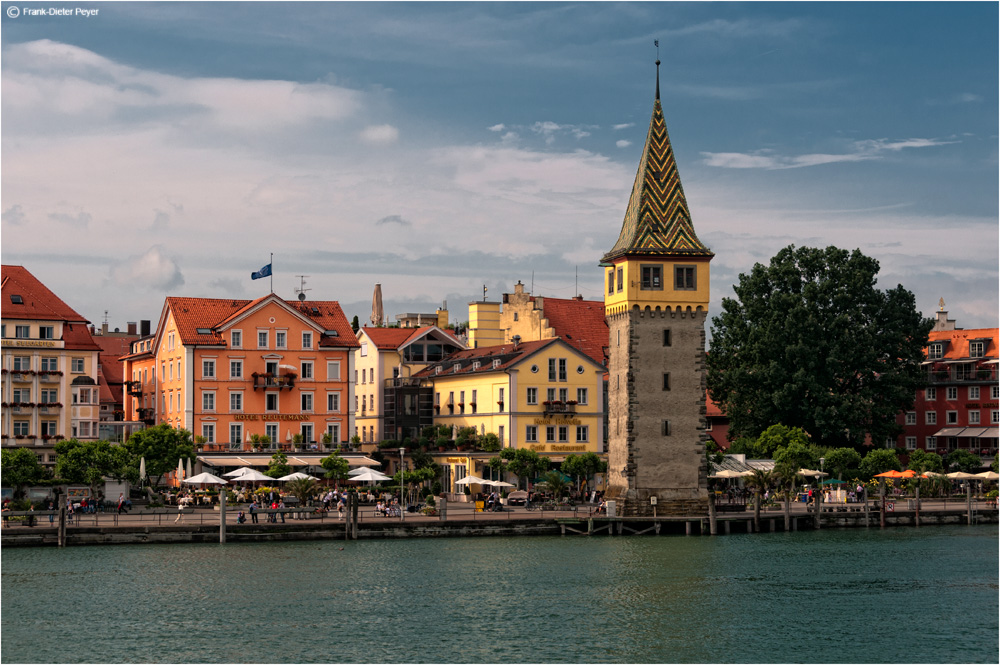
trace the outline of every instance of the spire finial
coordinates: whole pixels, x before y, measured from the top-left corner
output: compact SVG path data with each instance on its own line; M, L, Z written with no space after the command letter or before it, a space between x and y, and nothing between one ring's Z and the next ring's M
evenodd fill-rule
M657 58L655 62L656 66L656 94L655 99L660 101L659 75L659 71L660 61L658 53L658 48L659 46L658 39L654 39L654 45L656 48Z

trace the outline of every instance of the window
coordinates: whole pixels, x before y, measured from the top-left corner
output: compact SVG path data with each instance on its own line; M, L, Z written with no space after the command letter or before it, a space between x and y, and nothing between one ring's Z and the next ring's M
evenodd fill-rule
M202 393L202 410L205 411L210 411L210 412L215 410L215 392L206 391Z
M18 403L27 402L31 401L30 393L30 389L13 389L13 402Z
M976 425L980 424L980 410L970 410L968 413L968 420L970 425Z
M258 331L258 341L257 345L259 349L268 349L268 331Z
M340 413L340 393L327 393L327 411L331 413Z
M911 426L917 424L917 419L916 412L907 412L905 415L905 425Z
M276 331L276 348L281 349L286 348L287 344L287 333L284 331Z
M269 392L265 396L265 408L267 412L275 412L279 411L279 393Z
M327 432L330 434L332 443L340 443L340 423L334 423L332 424L328 424L327 428Z
M937 449L936 437L932 436L925 437L925 449L929 451L933 451Z
M991 410L991 424L995 424L1000 423L1000 411L996 410Z
M312 331L302 331L302 349L312 349Z
M369 371L369 383L374 383L374 368L370 368Z
M360 356L365 358L368 354L368 345L366 341L362 341L360 345Z
M231 336L231 347L237 349L242 348L242 332L239 330L234 330L230 332Z
M958 412L953 410L948 410L950 411L946 411L946 424L953 425L958 423Z
M92 431L95 436L96 434L96 424L88 421L83 421L78 424L79 430L79 434L81 438L88 438L92 436Z
M40 402L44 404L53 404L58 402L58 390L54 389L42 389L40 392Z
M13 359L13 371L27 371L31 369L30 362L31 358L28 356L15 356ZM74 363L78 359L73 359ZM83 372L82 367L79 371Z
M242 443L242 424L232 423L230 426L230 443Z
M362 412L367 411L367 395L362 395Z
M563 358L559 358L559 381L563 382L567 381L567 359Z
M30 326L24 325L15 325L15 337L21 339L26 339L30 337Z
M608 271L608 294L610 295L614 293L614 273L613 269Z
M968 398L971 400L980 400L980 386L970 386L968 389Z
M546 394L546 399L550 402L555 401L556 397L556 388L548 388Z
M85 370L85 364L83 358L72 358L71 363L71 373L83 373ZM27 367L23 368L27 370Z
M279 428L277 423L265 423L265 435L272 444L278 442L279 432Z
M308 442L314 442L313 428L313 424L303 424L301 427L301 432L303 441ZM370 439L374 441L374 438Z
M174 376L174 368L173 363L169 363L168 367L169 371L169 380L173 380Z
M465 399L465 391L460 391L459 402L459 413L464 415Z
M215 378L215 360L203 360L202 368L203 370L203 378L208 379Z
M340 361L327 361L327 381L340 381Z
M984 342L980 341L971 341L969 344L969 356L973 358L980 358L985 355L984 350Z
M526 405L537 405L538 401L538 393L536 387L530 387L526 389Z
M309 361L303 361L301 364L301 379L312 380L314 377L313 366L313 362Z
M914 436L906 436L905 441L906 449L911 450L916 449L916 442L917 438Z
M207 443L211 444L215 443L215 423L202 423L202 435L205 439Z
M475 414L477 411L477 390L472 390L471 397L471 413Z
M588 388L577 388L577 401L579 405L584 405L588 404Z
M670 391L670 373L663 373L663 377L662 390L665 391Z
M931 387L925 389L925 401L936 401L936 388Z
M47 436L51 437L57 435L57 421L43 421L40 423L41 427L41 433L43 437Z
M241 379L243 375L242 370L243 364L243 360L230 360L230 375L231 379Z
M546 426L546 442L554 442L556 434L555 430L555 426Z
M695 290L696 286L696 270L695 266L675 266L675 282L674 286L675 290Z
M242 411L242 392L230 392L230 411L234 412L238 412Z
M663 347L669 347L672 345L671 334L671 329L663 329Z
M620 292L623 290L623 268L618 266L617 271L617 291Z
M568 401L568 388L559 388L559 401L564 403Z
M499 412L504 412L504 387L500 387L498 394L499 397L498 402Z
M669 420L663 420L661 424L661 434L664 436L671 436L671 425Z
M644 290L662 290L662 266L658 265L645 265L641 267L641 281L640 288Z
M168 412L172 412L174 409L174 396L173 392L170 392L168 398Z
M1000 396L1000 385L991 385L991 400L997 400Z
M525 442L537 442L537 426L533 425L527 425L525 429Z
M935 359L939 359L943 357L943 344L939 343L935 343L928 346L928 359L934 360Z
M40 326L39 331L39 339L54 339L54 326Z
M548 381L556 381L556 359L552 358L548 360Z
M946 388L946 401L954 401L958 399L958 388L953 386Z
M24 421L15 420L13 423L14 433L15 436L27 436L29 433L29 429L30 425L29 421L24 420Z
M934 411L926 411L925 414L925 424L929 425L933 425L937 424L937 413Z
M568 426L562 425L558 427L558 440L560 443L564 443L568 442Z
M361 379L361 383L362 385L366 385L367 381L367 373L363 368L360 375Z
M589 426L580 425L576 427L576 441L581 443L589 441Z
M45 372L47 371L51 371L53 372L58 371L58 358L54 357L41 357L41 371Z

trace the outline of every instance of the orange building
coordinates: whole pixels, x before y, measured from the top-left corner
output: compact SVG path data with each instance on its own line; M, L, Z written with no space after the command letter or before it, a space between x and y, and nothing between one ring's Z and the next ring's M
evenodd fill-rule
M272 293L254 301L174 297L167 298L154 335L134 341L130 354L124 357L127 394L125 418L153 424L164 423L191 431L205 450L250 450L260 437L267 436L271 444L267 448L299 446L306 450L326 450L349 439L354 427L350 398L353 393L354 350L358 347L357 339L339 304L333 301L285 301Z

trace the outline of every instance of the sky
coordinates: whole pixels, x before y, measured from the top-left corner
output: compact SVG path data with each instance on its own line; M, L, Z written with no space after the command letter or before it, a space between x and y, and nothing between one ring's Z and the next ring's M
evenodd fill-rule
M304 279L308 299L339 301L349 318L369 319L374 285L380 282L389 321L404 312L432 312L446 301L452 321L465 321L470 300L496 301L519 281L539 296L603 299L601 259L619 235L653 107L657 56L665 118L696 232L713 251L710 316L717 315L740 277L787 245L857 249L880 261L879 288L907 287L924 315L933 316L941 298L960 328L998 325L998 3L972 3L476 3L4 2L0 30L0 248L4 264L23 265L85 318L124 329L127 321L157 320L166 296L255 298L269 293L272 280L249 278L273 257L273 290L291 300Z

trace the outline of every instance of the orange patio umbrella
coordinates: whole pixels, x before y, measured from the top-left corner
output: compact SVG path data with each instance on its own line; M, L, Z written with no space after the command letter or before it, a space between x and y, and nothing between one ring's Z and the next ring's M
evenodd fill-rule
M880 478L900 478L907 477L909 476L904 476L903 472L898 471L894 470L889 471L877 474L873 477Z

